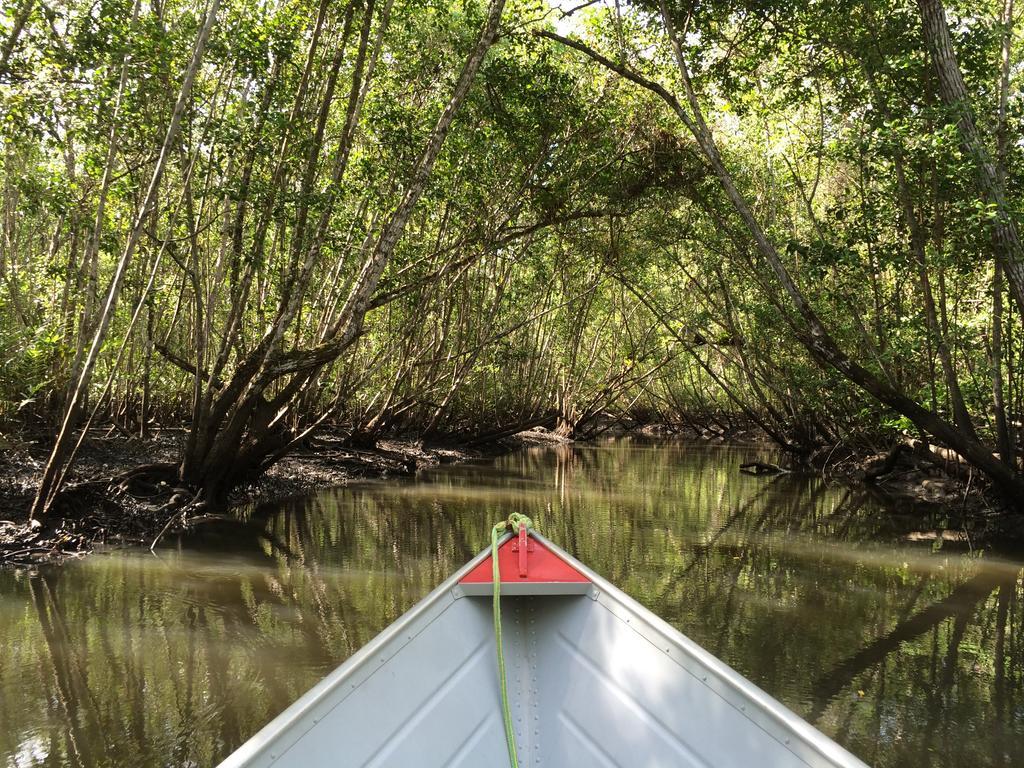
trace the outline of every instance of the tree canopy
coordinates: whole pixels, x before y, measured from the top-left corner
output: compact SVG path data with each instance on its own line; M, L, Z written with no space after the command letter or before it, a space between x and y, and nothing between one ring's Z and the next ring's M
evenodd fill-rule
M1024 253L1019 232L1024 161L1020 12L1011 0L842 2L650 0L553 5L537 0L279 0L13 1L0 18L0 350L0 419L59 434L34 510L43 516L63 483L84 429L100 420L143 435L157 425L183 427L179 461L161 469L205 499L217 499L327 425L342 426L358 441L395 431L470 441L541 423L571 436L590 436L610 419L723 427L749 422L801 458L851 443L881 447L909 437L976 471L1020 507L1024 440Z

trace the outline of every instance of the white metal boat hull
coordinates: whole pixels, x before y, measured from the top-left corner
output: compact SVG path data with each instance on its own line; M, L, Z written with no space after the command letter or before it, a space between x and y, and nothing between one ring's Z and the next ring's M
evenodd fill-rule
M583 587L537 589L540 594L503 594L502 611L509 696L521 768L617 767L626 768L856 768L864 764L734 671L560 549L536 534L534 538L591 580ZM499 768L508 764L498 688L491 609L490 591L459 584L463 577L490 555L485 551L323 680L222 763L220 768L434 767Z

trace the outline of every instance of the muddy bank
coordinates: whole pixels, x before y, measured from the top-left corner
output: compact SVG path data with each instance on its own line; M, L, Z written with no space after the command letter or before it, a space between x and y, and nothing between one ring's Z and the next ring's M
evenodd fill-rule
M255 502L265 502L322 488L340 486L354 480L408 476L427 466L489 459L527 445L563 442L560 438L542 430L530 431L472 448L449 443L425 444L419 440L383 439L371 447L352 447L342 434L325 433L273 466L261 478L235 491L223 508L192 515L181 515L179 501L187 491L164 482L151 484L132 474L136 468L173 462L185 433L167 430L148 440L98 432L84 442L72 475L51 516L40 525L27 519L34 494L49 448L43 440L0 438L0 566L24 566L81 556L98 547L149 544L159 535L203 524L230 514L232 507Z

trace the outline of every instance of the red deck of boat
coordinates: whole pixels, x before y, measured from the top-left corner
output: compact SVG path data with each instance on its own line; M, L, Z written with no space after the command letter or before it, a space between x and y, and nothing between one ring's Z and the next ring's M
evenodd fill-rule
M499 570L502 584L519 583L588 583L590 580L533 537L522 536L512 537L499 547L498 554ZM460 583L492 583L492 557L487 557L463 578ZM523 563L521 541L526 541L526 557Z

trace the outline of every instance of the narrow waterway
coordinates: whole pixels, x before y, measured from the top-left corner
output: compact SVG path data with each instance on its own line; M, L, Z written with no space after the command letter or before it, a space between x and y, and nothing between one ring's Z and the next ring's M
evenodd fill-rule
M114 551L34 572L0 571L0 763L9 766L212 766L484 546L491 525L515 510L532 516L541 531L875 767L1024 766L1024 562L977 550L953 532L941 533L942 511L888 507L864 490L852 490L813 478L750 478L737 472L739 462L764 456L757 448L695 444L649 444L623 440L600 445L531 449L488 464L439 468L412 480L370 483L246 511L238 523L216 525L158 551Z

